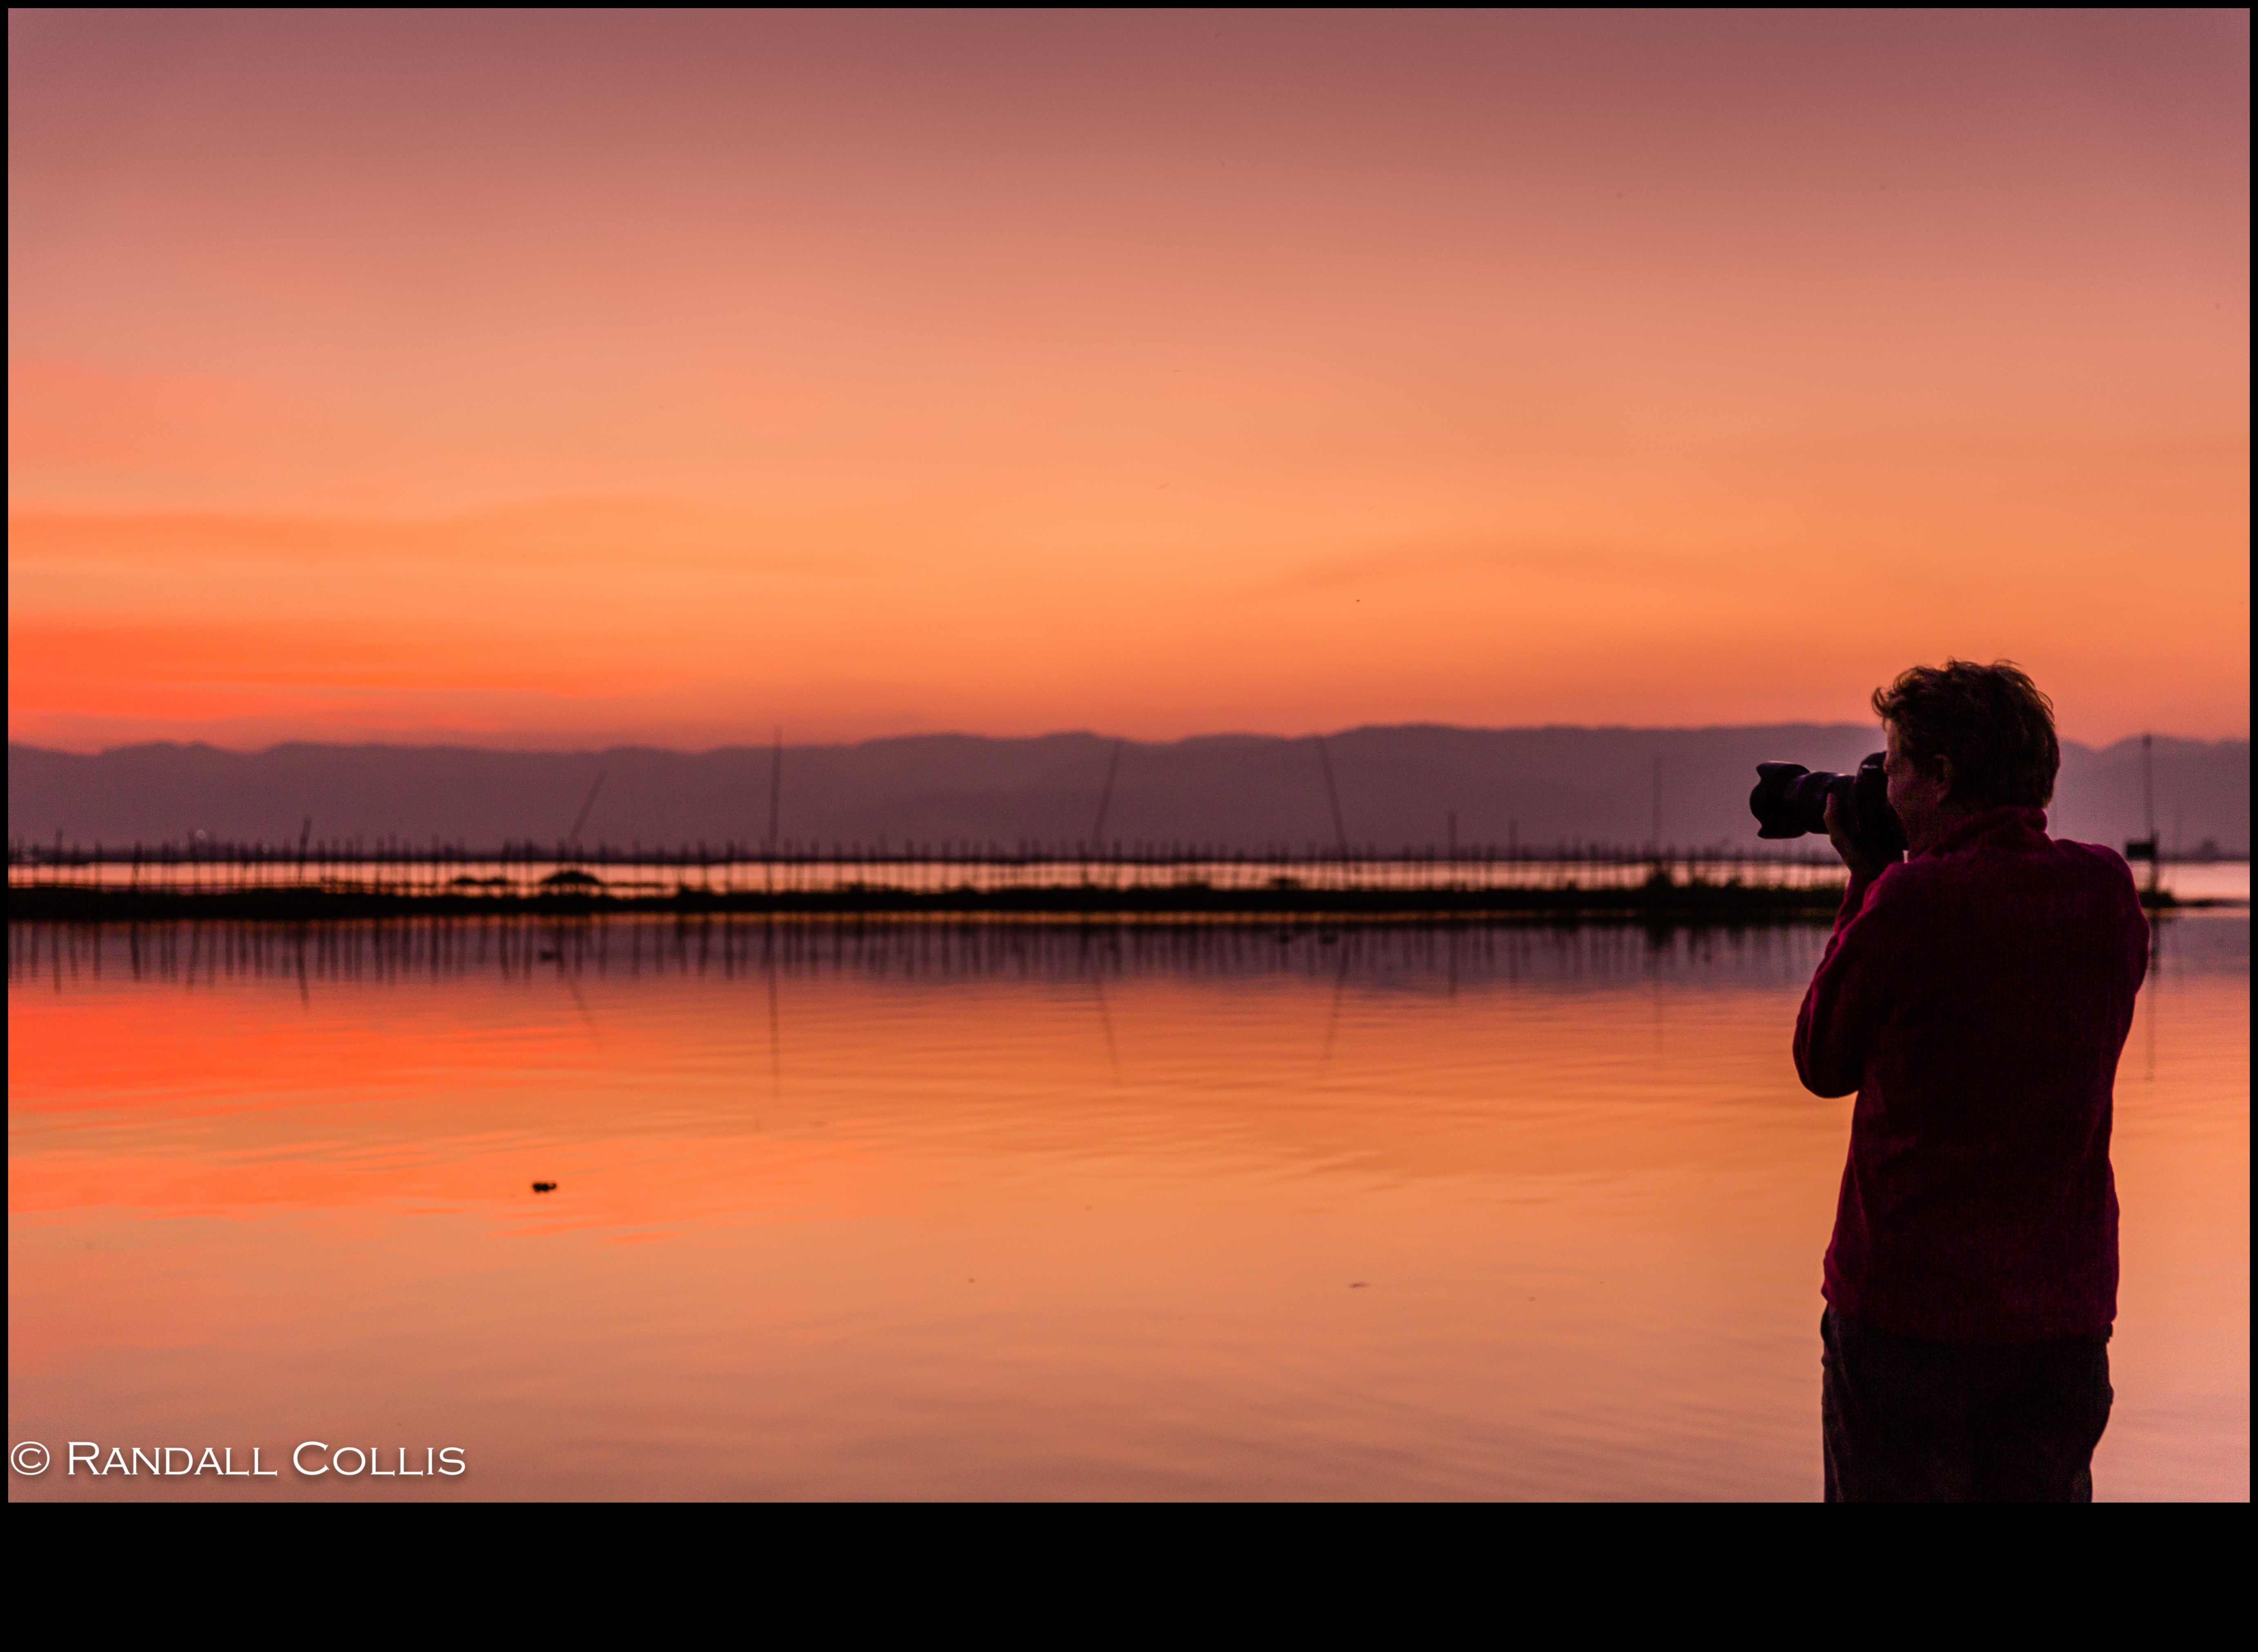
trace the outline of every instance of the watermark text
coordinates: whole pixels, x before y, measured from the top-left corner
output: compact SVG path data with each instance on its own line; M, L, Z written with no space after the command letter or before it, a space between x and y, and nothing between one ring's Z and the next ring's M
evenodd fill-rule
M65 1477L192 1478L208 1474L224 1479L280 1478L280 1456L262 1446L105 1445L96 1441L67 1441L65 1445ZM310 1479L333 1475L342 1478L408 1478L459 1477L467 1471L466 1454L462 1446L383 1447L310 1440L301 1443L287 1455L289 1467L295 1475ZM52 1465L52 1452L43 1442L23 1441L11 1447L11 1465L18 1474L29 1478L45 1474Z

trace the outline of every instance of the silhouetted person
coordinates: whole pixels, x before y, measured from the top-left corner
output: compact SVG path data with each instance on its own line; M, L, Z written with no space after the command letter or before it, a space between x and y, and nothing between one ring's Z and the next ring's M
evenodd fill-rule
M1849 1156L1824 1273L1822 1424L1828 1500L2091 1500L2091 1460L2112 1402L2106 1347L2117 1305L2118 1209L2109 1158L2113 1079L2148 961L2148 932L2129 867L2111 849L2050 839L2043 830L2060 759L2050 702L2011 663L1911 669L1871 699L1886 728L1888 794L1911 846L1902 862L1876 865L1843 832L1831 798L1827 822L1852 881L1796 1025L1794 1059L1805 1086L1826 1097L1857 1092Z

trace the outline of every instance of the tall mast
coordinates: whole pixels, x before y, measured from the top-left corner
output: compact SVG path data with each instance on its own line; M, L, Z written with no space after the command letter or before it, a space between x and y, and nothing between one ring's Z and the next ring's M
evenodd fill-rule
M1090 853L1098 854L1104 839L1104 830L1119 762L1126 743L1125 736L1117 740L1110 759L1092 830L1089 841Z
M1313 736L1317 747L1336 831L1340 856L1345 864L1349 858L1349 845L1334 777L1324 739L1322 735Z
M775 862L780 823L781 727L778 726L775 730L772 749L770 819L764 863L765 883L768 892L773 896L776 873Z
M2144 823L2146 834L2152 844L2155 841L2156 834L2154 804L2153 768L2153 734L2145 732L2142 738L2144 807Z
M2144 810L2147 847L2150 868L2148 885L2152 895L2161 890L2161 847L2155 824L2153 772L2153 733L2144 733L2142 739Z
M780 726L776 728L772 748L770 803L768 837L768 846L771 856L775 853L779 835L780 809L781 730Z
M1660 829L1663 755L1658 752L1652 759L1652 815L1651 844L1654 854L1659 856L1661 845L1661 833Z

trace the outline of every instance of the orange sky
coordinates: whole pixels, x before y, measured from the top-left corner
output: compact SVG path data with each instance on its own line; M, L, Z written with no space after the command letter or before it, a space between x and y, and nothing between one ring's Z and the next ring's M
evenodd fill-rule
M1291 733L1375 721L1692 723L1863 717L1865 691L1915 658L2014 656L2056 695L2069 736L2247 734L2247 13L763 16L13 13L10 15L10 737L84 749L137 739L439 739L495 744L839 739L916 730Z

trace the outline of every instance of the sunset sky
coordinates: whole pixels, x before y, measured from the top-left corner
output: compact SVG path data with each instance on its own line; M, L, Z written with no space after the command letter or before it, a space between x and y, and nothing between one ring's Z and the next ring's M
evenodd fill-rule
M1916 659L2015 657L2056 695L2069 737L2247 735L2248 13L955 14L15 13L10 14L10 738L85 750L141 739L443 741L497 745L834 740L912 732L1298 733L1374 722L1687 724L1863 718L1868 690Z

